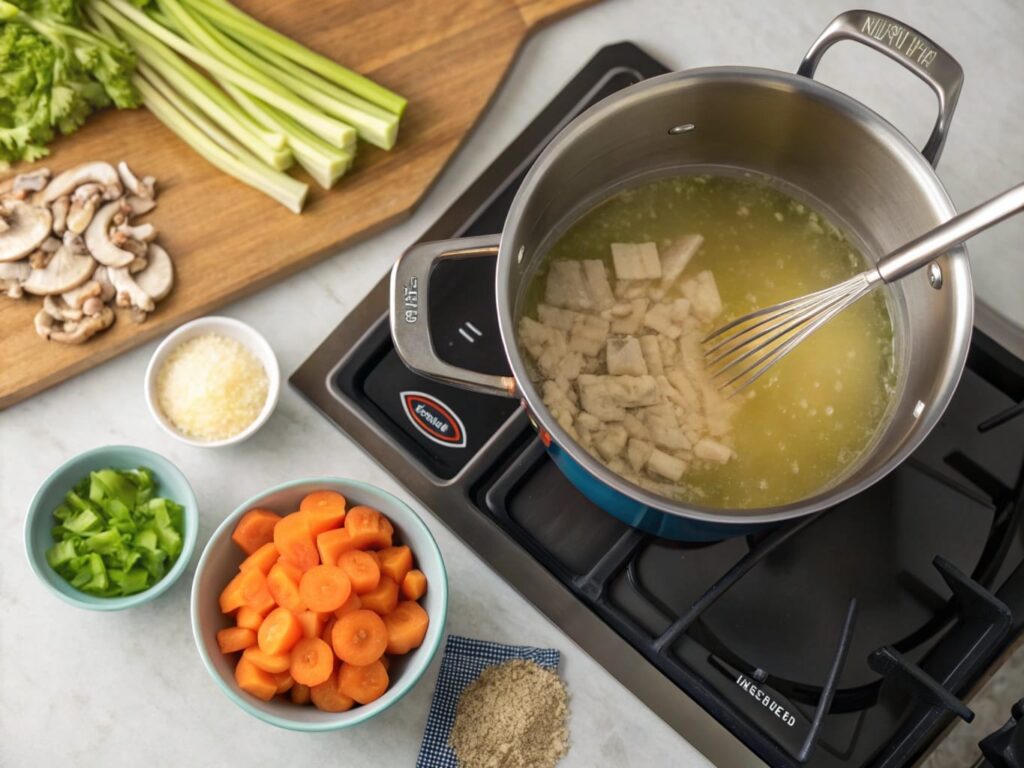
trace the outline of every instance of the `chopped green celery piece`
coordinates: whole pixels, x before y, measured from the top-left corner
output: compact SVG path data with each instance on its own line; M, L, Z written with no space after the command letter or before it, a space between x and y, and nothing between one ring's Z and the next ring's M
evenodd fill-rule
M52 528L54 544L46 553L48 563L75 588L99 596L118 596L136 593L151 586L163 577L182 552L183 507L171 500L156 496L156 487L151 470L141 468L133 470L104 469L92 473L79 481L53 513L59 524Z
M74 542L70 540L57 542L47 550L46 557L48 564L55 569L64 564L69 562L77 556Z

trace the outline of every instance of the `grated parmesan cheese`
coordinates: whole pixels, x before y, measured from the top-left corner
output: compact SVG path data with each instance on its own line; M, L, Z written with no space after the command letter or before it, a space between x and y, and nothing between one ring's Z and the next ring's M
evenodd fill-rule
M260 361L243 345L234 339L211 333L196 337L182 343L172 351L158 373L156 385L158 406L176 428L189 437L207 441L223 440L238 434L255 421L263 409L268 393L268 377Z

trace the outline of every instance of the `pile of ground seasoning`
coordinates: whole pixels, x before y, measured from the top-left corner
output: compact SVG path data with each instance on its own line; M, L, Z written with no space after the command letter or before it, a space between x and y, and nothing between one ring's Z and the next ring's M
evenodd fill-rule
M458 701L455 723L449 737L449 744L456 754L460 768L552 768L568 752L568 733L567 729L568 699L564 684L557 674L531 661L512 660L483 670L478 679L465 688Z

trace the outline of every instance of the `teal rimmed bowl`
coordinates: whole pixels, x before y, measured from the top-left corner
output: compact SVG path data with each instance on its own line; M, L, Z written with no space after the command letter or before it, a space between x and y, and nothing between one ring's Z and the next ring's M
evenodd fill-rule
M122 610L150 601L170 588L186 569L194 551L198 532L198 505L194 494L186 478L176 466L162 456L144 448L122 445L114 445L97 448L75 456L53 471L37 491L28 510L24 531L26 552L30 566L45 586L63 600L79 608L100 611ZM63 500L64 496L74 485L91 472L106 468L133 469L141 466L147 467L153 471L158 493L182 505L184 525L182 553L164 578L143 592L121 597L98 597L75 589L47 564L45 552L53 543L51 530L55 522L53 512Z
M448 589L446 571L440 551L427 526L409 506L387 492L361 482L330 477L313 477L278 485L245 501L224 520L213 534L200 556L193 581L191 600L191 614L193 635L204 666L228 698L252 716L281 728L307 732L331 731L354 726L384 712L409 692L422 676L440 647L447 613ZM428 589L421 602L429 617L429 627L422 646L403 656L393 656L389 670L390 684L385 694L373 702L339 713L324 712L312 706L299 706L279 697L264 702L242 691L235 681L234 670L238 654L221 654L216 641L217 630L234 625L232 618L220 612L218 601L220 592L237 571L245 555L230 538L239 518L252 507L260 507L285 515L297 510L302 497L315 490L332 490L344 495L350 506L365 505L377 509L390 519L395 529L394 542L411 546L416 565L428 578Z

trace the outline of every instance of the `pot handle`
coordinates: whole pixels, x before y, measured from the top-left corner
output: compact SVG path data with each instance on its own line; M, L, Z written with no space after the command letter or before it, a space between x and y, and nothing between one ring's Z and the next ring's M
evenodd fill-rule
M840 40L853 40L876 50L902 65L928 84L938 97L939 113L935 125L922 153L932 166L936 166L942 151L963 82L963 71L959 63L944 49L914 29L884 14L862 10L851 10L837 16L812 45L799 66L797 74L812 79L823 53Z
M501 235L482 236L418 243L407 250L394 265L391 275L390 327L395 349L404 363L415 372L451 385L491 395L514 396L516 387L514 378L477 372L447 363L438 356L430 335L428 290L430 275L436 263L445 259L461 259L497 254Z

